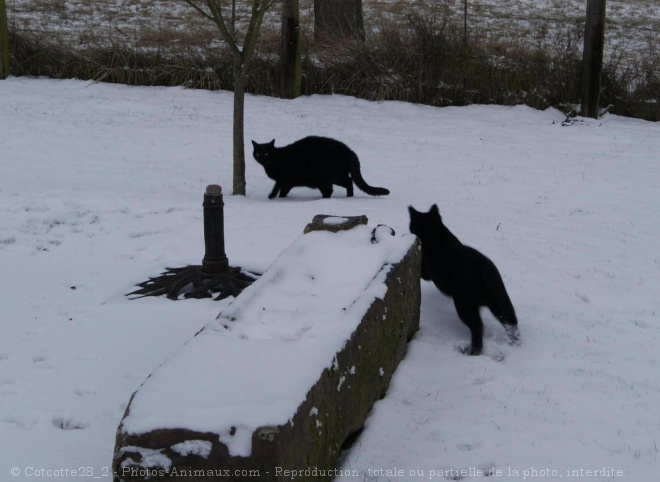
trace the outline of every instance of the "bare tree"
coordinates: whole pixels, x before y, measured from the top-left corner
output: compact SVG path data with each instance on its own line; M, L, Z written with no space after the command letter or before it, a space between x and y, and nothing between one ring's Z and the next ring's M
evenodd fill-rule
M364 29L362 10L362 0L314 0L315 30L315 37L335 37L348 36L363 39L365 34Z
M283 0L282 9L281 44L281 53L280 57L281 61L280 98L291 99L298 97L301 91L302 76L301 55L301 38L299 8L299 0Z
M246 195L244 137L244 113L245 91L248 69L255 52L256 43L258 38L265 13L274 4L282 0L251 0L251 16L241 43L236 24L236 0L182 0L187 4L216 25L233 55L234 104L233 113L233 195Z
M3 79L9 76L9 48L8 31L6 7L5 0L0 0L0 79Z
M581 114L585 117L598 118L599 110L605 36L606 0L588 0L587 4L583 56L583 74L582 81L583 85L582 108Z

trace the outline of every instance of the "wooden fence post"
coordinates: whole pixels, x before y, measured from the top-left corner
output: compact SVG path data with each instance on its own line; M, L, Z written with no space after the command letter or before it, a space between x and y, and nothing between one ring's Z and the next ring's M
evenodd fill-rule
M5 0L0 0L0 79L4 79L9 76L9 46L8 29L6 3Z
M464 0L464 14L463 37L464 45L467 46L468 32L468 0Z
M300 30L299 13L299 0L284 0L282 8L281 51L280 97L286 99L292 99L300 96L302 79Z
M319 39L324 37L334 39L345 37L350 37L355 39L364 40L365 34L363 16L362 0L314 0L315 38Z
M582 105L581 114L585 117L598 118L604 46L604 40L606 5L606 0L587 0L586 20L583 52Z

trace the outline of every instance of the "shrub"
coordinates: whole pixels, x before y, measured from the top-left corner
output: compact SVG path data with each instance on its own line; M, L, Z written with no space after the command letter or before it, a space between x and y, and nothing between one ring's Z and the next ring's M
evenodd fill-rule
M570 112L580 100L582 24L566 20L565 26L553 30L556 37L532 44L526 39L492 39L477 35L466 37L459 21L448 13L440 11L431 16L409 15L405 21L392 22L382 19L363 41L348 38L344 41L328 43L304 37L303 94L344 94L371 100L395 100L439 106L481 103L507 105L524 104L541 109L554 106ZM88 46L74 49L55 37L47 38L10 31L11 70L14 75L76 78L136 85L182 86L212 90L233 88L232 57L227 50L208 39L158 42L158 47L119 44ZM610 112L653 120L660 120L660 56L653 40L649 38L649 49L631 65L624 69L616 52L604 68L601 102ZM279 39L277 34L267 33L262 39L248 79L247 92L274 96L279 92Z

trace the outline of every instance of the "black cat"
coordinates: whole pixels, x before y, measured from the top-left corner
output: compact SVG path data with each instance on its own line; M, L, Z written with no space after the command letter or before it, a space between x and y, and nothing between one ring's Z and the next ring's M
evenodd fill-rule
M438 207L434 204L428 213L419 212L409 205L410 223L410 231L421 240L422 260L421 276L425 280L431 280L441 292L453 298L458 317L471 329L471 347L464 352L471 355L479 355L483 347L483 323L478 309L485 305L503 325L512 344L519 344L519 334L516 315L500 274L493 262L475 249L464 245L455 237L443 223Z
M293 187L307 187L320 190L324 198L329 198L333 191L333 184L343 187L347 190L347 197L353 196L353 183L364 192L370 195L376 196L390 194L388 189L369 186L361 175L359 159L351 149L341 142L330 138L309 136L295 142L287 146L276 148L274 139L270 143L260 144L252 141L254 148L253 155L256 161L263 166L268 176L275 181L274 187L268 198L273 199L279 192L279 197L285 198Z

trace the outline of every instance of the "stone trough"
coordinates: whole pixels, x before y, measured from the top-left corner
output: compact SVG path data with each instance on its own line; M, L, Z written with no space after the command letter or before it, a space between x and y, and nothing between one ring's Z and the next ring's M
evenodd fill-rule
M395 236L391 228L366 226L366 217L350 218L318 215L301 236L275 260L262 277L236 298L178 352L156 369L132 396L118 430L113 461L114 481L237 481L332 480L339 453L346 440L361 429L374 403L384 396L395 368L404 356L406 345L418 328L420 299L420 253L414 235Z

